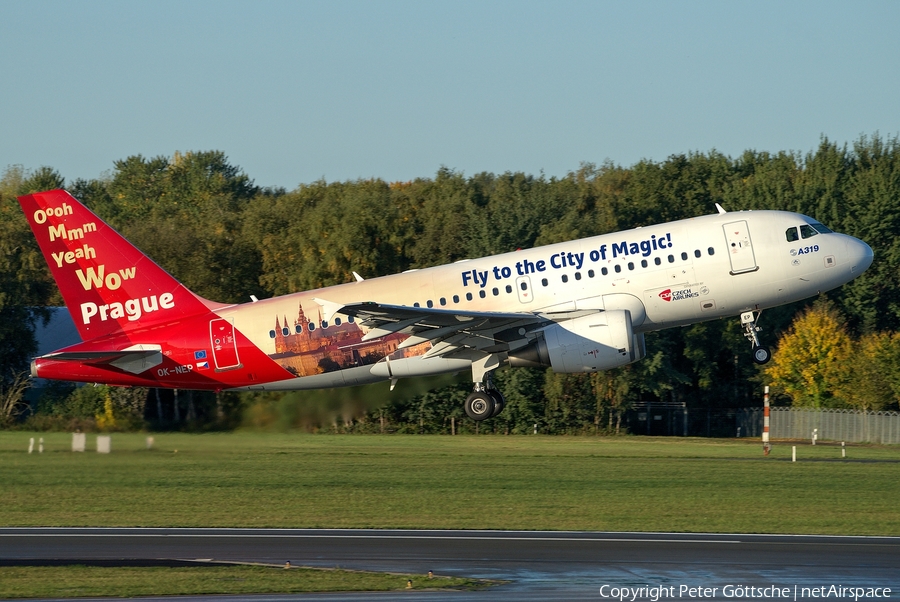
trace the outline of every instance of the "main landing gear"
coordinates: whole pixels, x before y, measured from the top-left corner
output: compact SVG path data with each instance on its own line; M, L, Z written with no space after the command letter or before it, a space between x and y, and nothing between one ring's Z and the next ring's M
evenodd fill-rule
M757 364L766 364L771 358L771 353L768 347L761 345L757 334L761 329L756 325L756 321L761 314L761 310L755 316L753 311L749 311L741 314L741 323L744 329L744 336L750 340L752 344L752 360Z
M466 399L464 407L466 414L475 421L482 421L500 414L505 406L505 400L501 393L493 385L491 372L500 365L499 357L495 355L488 355L473 362L472 367L474 390Z
M467 397L464 408L467 415L472 419L476 421L481 421L499 415L505 407L505 400L500 391L493 387L489 374L486 378L487 383L476 383L474 392Z

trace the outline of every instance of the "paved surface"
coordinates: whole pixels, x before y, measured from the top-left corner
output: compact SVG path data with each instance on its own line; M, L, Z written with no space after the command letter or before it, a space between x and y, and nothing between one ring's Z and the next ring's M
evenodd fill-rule
M45 561L124 564L170 560L214 560L263 562L387 571L442 574L510 580L509 584L477 592L396 592L388 594L341 594L250 596L227 596L228 601L345 600L591 600L618 599L616 588L664 587L666 591L628 591L626 599L718 600L783 599L806 599L824 597L828 590L804 592L803 588L831 587L891 588L888 599L900 599L900 538L568 532L198 529L104 529L0 528L0 564L39 564ZM780 587L779 593L726 589L730 586ZM854 600L853 592L831 590L830 599ZM182 600L210 600L216 597L189 597ZM685 589L694 587L717 588L709 591Z

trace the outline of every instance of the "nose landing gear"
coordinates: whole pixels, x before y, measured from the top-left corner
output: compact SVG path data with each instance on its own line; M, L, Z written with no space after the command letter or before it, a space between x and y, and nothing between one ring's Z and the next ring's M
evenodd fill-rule
M756 325L756 321L761 314L761 310L754 315L754 311L749 311L741 314L741 323L744 329L744 335L752 344L752 360L757 364L762 365L767 363L771 358L771 353L768 347L761 345L757 333L762 330Z

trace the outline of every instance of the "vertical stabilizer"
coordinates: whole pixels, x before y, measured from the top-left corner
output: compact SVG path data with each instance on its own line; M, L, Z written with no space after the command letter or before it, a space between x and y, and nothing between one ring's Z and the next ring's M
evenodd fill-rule
M209 308L203 300L195 295L63 189L21 196L19 201L82 339L89 339L153 326L208 312Z

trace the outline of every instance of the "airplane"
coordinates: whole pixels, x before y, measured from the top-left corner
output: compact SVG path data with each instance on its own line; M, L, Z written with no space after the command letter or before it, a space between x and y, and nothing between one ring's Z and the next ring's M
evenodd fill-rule
M811 217L781 210L726 212L718 203L715 214L368 279L354 273L354 282L239 304L225 304L207 300L191 292L66 191L55 190L18 197L22 208L83 341L32 360L31 375L36 378L115 385L222 391L277 391L336 387L390 381L391 390L398 379L471 370L473 390L464 403L467 415L478 422L499 414L506 403L490 376L500 366L546 366L563 373L592 372L627 365L646 356L644 333L739 315L755 362L764 364L772 354L759 340L757 321L762 310L811 297L851 281L872 265L873 251L864 241L832 231Z

